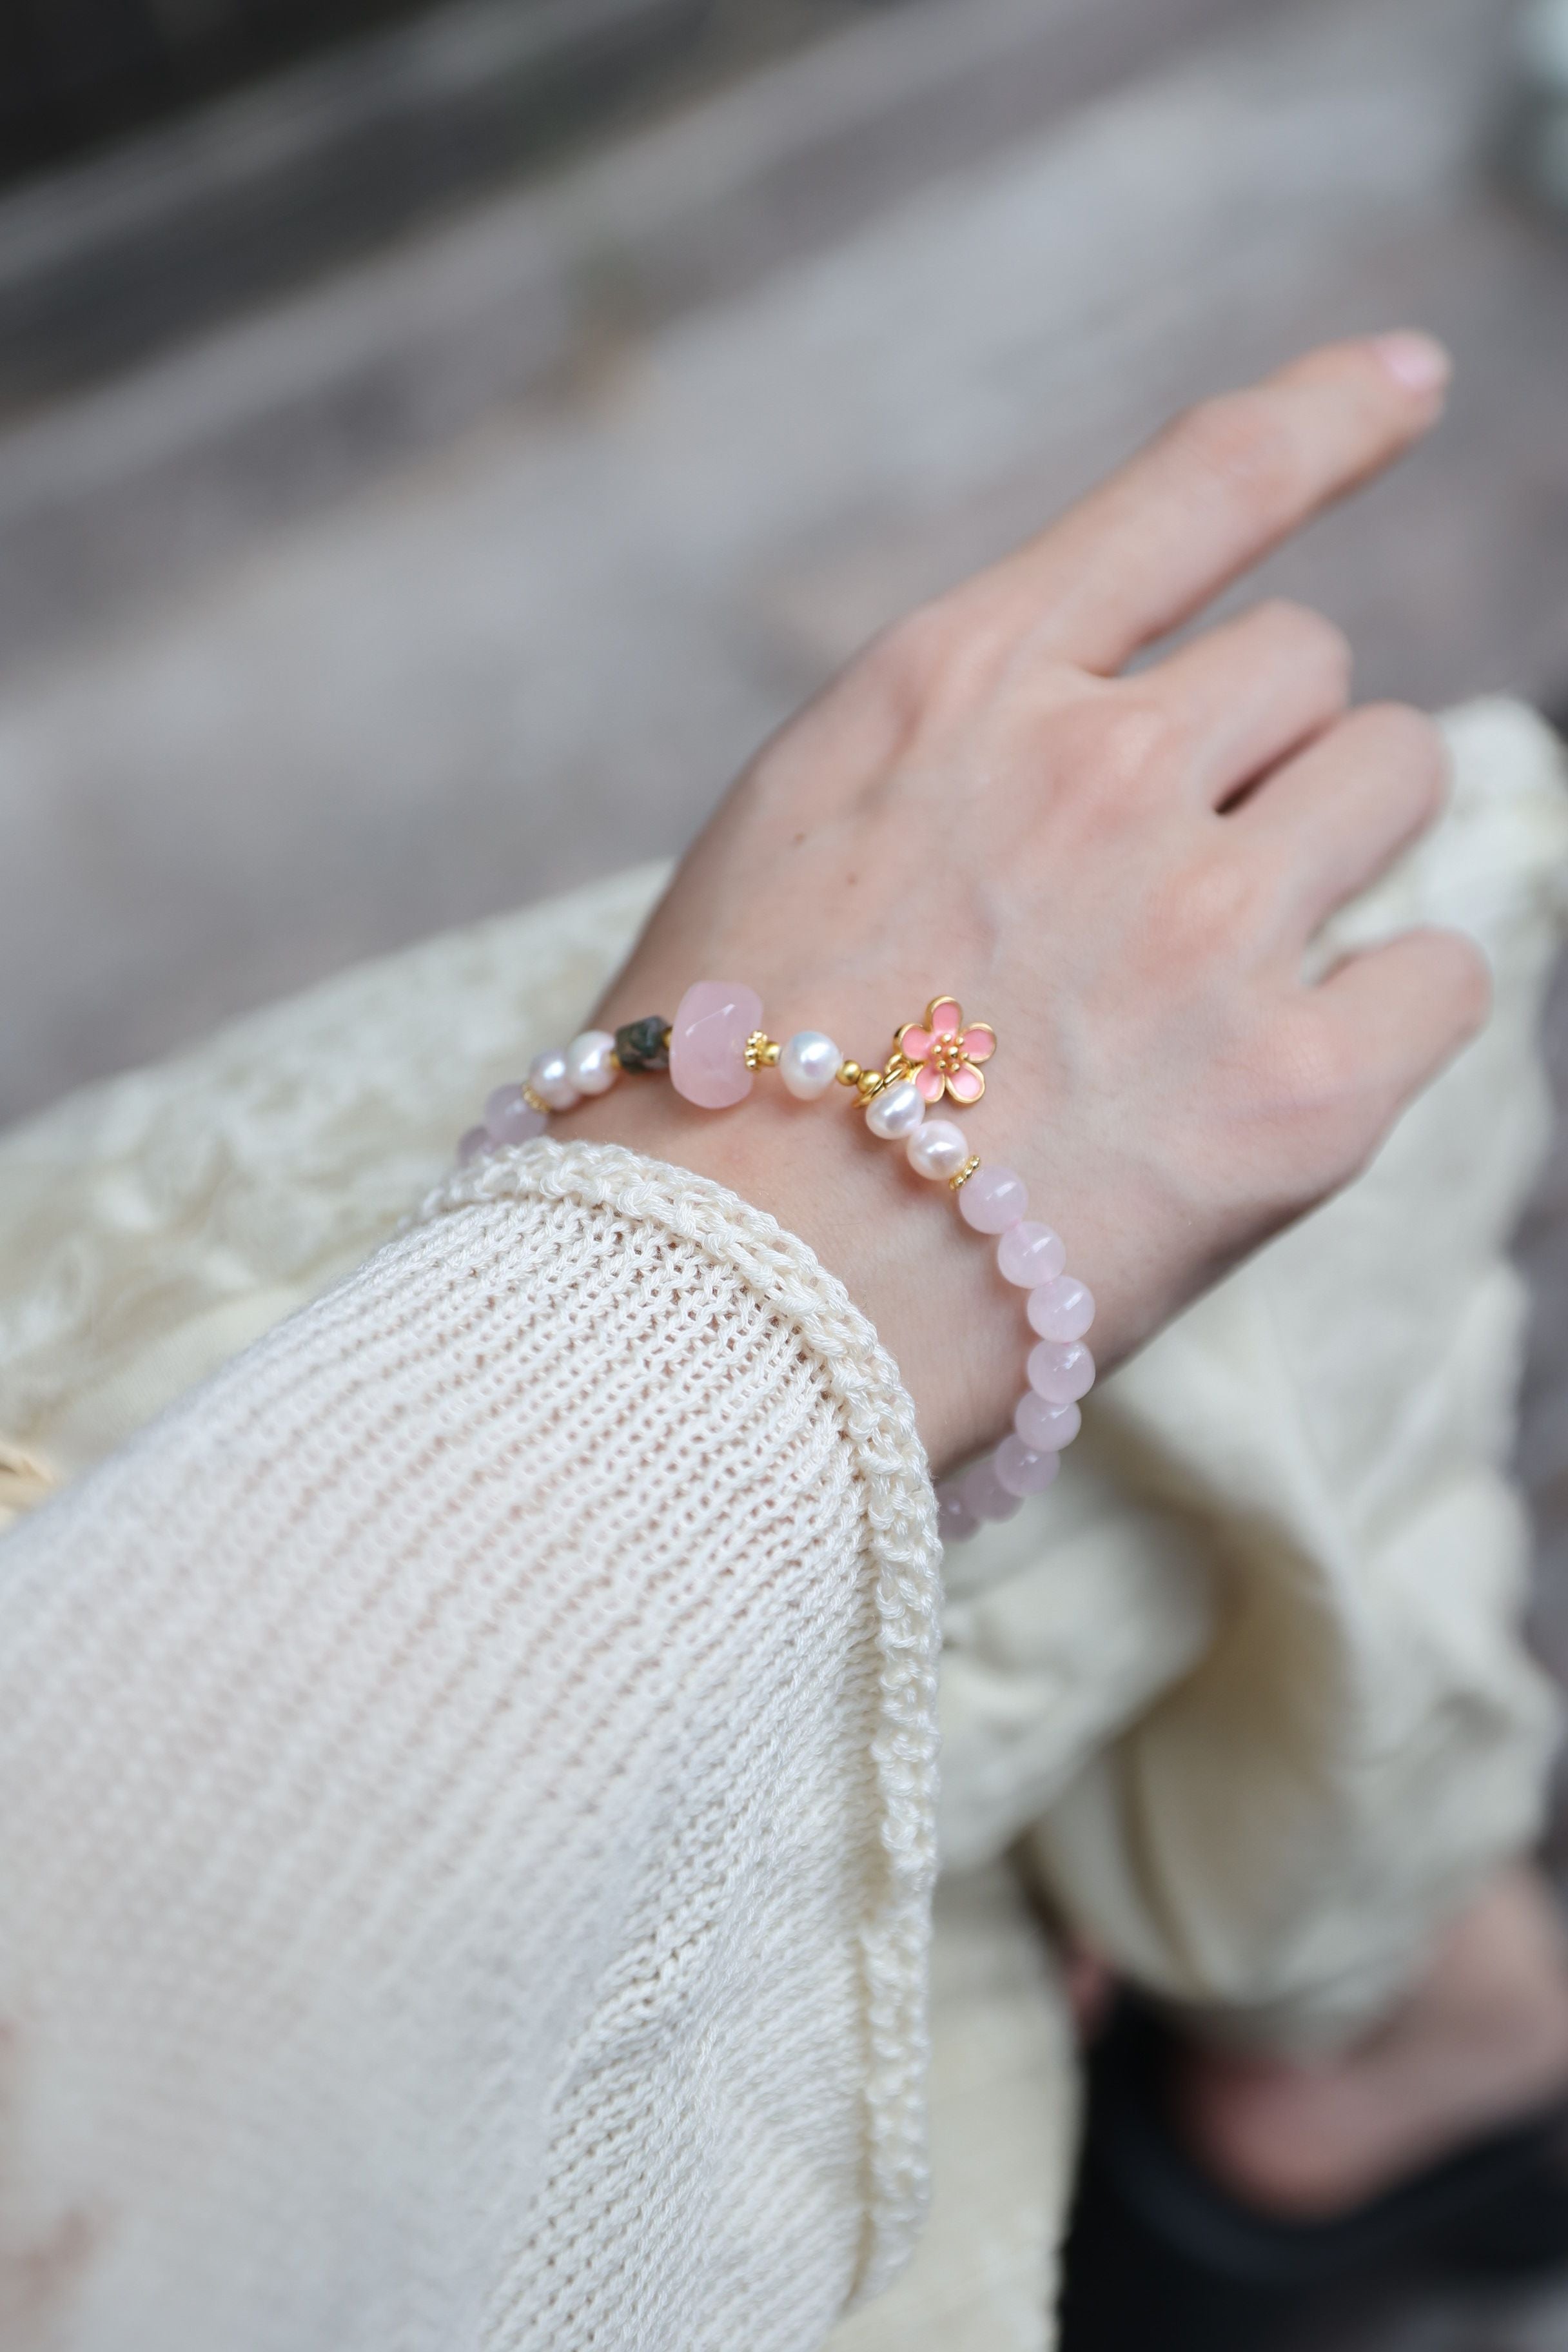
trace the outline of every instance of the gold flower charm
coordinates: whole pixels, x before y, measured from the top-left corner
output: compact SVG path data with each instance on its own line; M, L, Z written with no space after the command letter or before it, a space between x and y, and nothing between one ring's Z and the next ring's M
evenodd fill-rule
M986 1024L965 1024L961 1005L952 997L941 997L929 1003L923 1024L907 1024L897 1032L896 1042L918 1089L928 1106L941 1101L944 1092L955 1101L968 1106L977 1102L984 1093L985 1080L979 1065L989 1060L997 1049L994 1031Z

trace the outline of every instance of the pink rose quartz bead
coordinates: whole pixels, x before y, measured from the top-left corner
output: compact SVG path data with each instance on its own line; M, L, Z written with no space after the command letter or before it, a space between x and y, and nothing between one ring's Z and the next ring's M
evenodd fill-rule
M1044 1339L1065 1342L1081 1339L1094 1321L1094 1299L1085 1285L1072 1277L1062 1276L1030 1291L1026 1312L1031 1327Z
M458 1165L466 1165L492 1148L493 1139L487 1127L480 1125L468 1129L461 1137L457 1149L457 1159Z
M959 1494L964 1505L977 1520L998 1521L1012 1517L1021 1507L1022 1498L1003 1486L997 1478L991 1457L987 1456L972 1465L959 1483Z
M1025 1220L1003 1233L997 1245L997 1265L1004 1276L1010 1283L1031 1289L1060 1274L1066 1264L1066 1246L1060 1237L1045 1224Z
M936 1488L939 1536L944 1544L961 1542L974 1535L981 1522L966 1504L958 1485L944 1483Z
M1030 1448L1015 1433L1002 1440L991 1460L997 1481L1005 1490L1021 1497L1045 1491L1055 1481L1060 1464L1055 1452L1039 1453Z
M1077 1402L1053 1403L1031 1388L1020 1399L1014 1414L1014 1429L1031 1451L1058 1453L1077 1437L1081 1426L1081 1414Z
M487 1098L484 1108L484 1124L495 1144L518 1145L543 1133L548 1122L546 1116L527 1103L518 1084L497 1087Z
M1032 1349L1027 1359L1026 1370L1029 1385L1050 1402L1066 1403L1077 1401L1089 1391L1095 1379L1095 1363L1089 1349L1080 1342L1063 1343L1043 1339Z
M1000 1166L981 1166L960 1189L957 1197L962 1215L973 1231L998 1236L1020 1223L1027 1204L1026 1190L1022 1179L1012 1170Z
M762 1026L763 1003L755 991L738 983L699 982L686 991L672 1023L668 1061L671 1083L680 1095L701 1108L717 1109L737 1105L751 1092L754 1076L745 1066L745 1040Z

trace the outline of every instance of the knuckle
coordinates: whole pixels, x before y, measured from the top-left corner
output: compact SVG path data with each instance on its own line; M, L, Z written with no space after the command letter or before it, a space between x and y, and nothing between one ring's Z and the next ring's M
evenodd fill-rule
M1094 777L1105 791L1121 798L1150 783L1166 784L1189 754L1185 728L1177 715L1143 698L1118 695L1098 706L1093 713L1091 754Z
M1120 823L1131 812L1170 798L1172 787L1192 755L1186 721L1145 696L1091 681L1085 688L1055 697L1048 719L1052 772L1058 801L1077 805L1088 822ZM1038 712L1026 706L1020 719L1038 742Z
M924 690L940 673L950 650L953 633L950 617L939 603L919 606L883 631L862 656L867 667L889 688L915 697Z
M1175 456L1195 474L1264 513L1274 513L1292 506L1299 489L1301 467L1296 442L1278 407L1261 392L1252 391L1222 394L1197 404L1179 417L1170 431Z
M1491 965L1477 942L1461 932L1437 929L1429 935L1430 950L1443 961L1445 983L1452 1006L1455 1024L1460 1043L1484 1028L1492 1010L1494 985Z
M992 652L987 632L956 597L944 596L922 604L884 632L865 657L890 697L905 727L912 730L936 711L973 697L989 677Z
M1355 1172L1374 1140L1365 1117L1366 1084L1352 1040L1305 1006L1280 1017L1272 1026L1259 1052L1253 1079L1262 1095L1269 1119L1294 1136L1293 1157L1312 1191L1342 1181Z
M1352 665L1352 651L1348 637L1339 626L1315 609L1288 599L1272 599L1260 609L1288 645L1298 662L1310 664L1342 702L1348 692Z
M1408 705L1387 703L1370 706L1362 715L1362 727L1373 740L1380 763L1405 783L1419 812L1428 821L1438 814L1447 797L1449 771L1447 746L1439 726L1426 714Z
M1226 849L1190 862L1171 876L1156 919L1169 953L1188 963L1210 961L1217 945L1250 939L1257 931L1268 894L1268 877L1258 862Z
M1344 1037L1320 1020L1300 1018L1285 1024L1275 1039L1274 1050L1282 1107L1297 1117L1318 1119L1337 1113L1359 1090L1352 1053Z

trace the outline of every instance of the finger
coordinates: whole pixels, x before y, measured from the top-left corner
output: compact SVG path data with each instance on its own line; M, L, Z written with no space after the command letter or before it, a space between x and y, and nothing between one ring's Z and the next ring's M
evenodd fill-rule
M1490 1007L1490 974L1476 943L1457 932L1426 928L1344 960L1308 997L1321 1024L1327 1066L1354 1073L1364 1130L1360 1140L1363 1155L1373 1150L1400 1112L1484 1025Z
M1267 779L1232 817L1239 839L1258 850L1283 878L1285 915L1292 944L1303 944L1336 908L1368 886L1440 814L1448 790L1448 754L1439 729L1422 713L1395 704L1360 709Z
M1398 334L1321 348L1258 384L1200 404L1044 533L973 585L1019 633L1093 670L1114 673L1141 647L1180 625L1317 512L1389 465L1436 421L1450 365L1441 347L1422 335Z
M1344 712L1349 689L1350 653L1345 638L1330 622L1307 608L1279 601L1263 604L1236 621L1210 630L1142 676L1139 688L1153 690L1163 707L1175 717L1194 748L1192 778L1195 790L1212 805L1220 805L1333 724Z

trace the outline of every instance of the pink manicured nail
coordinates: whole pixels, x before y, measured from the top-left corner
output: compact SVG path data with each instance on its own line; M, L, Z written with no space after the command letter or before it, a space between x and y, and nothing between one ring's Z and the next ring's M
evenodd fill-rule
M1373 346L1388 373L1405 389L1415 394L1429 394L1446 386L1452 373L1452 360L1444 347L1433 338L1421 332L1401 331L1376 338Z

